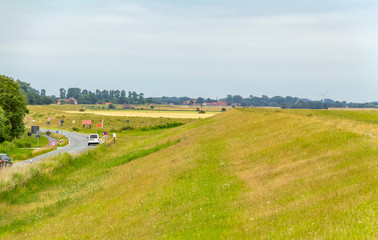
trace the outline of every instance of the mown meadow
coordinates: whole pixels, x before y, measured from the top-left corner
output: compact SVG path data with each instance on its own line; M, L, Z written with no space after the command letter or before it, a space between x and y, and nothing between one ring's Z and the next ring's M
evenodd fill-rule
M186 122L168 128L150 127L162 123L154 122L143 131L139 129L118 132L119 139L116 144L101 146L80 156L63 155L29 167L0 172L0 237L7 239L95 238L110 239L377 239L377 206L378 111L281 110L275 109L234 109L210 118Z

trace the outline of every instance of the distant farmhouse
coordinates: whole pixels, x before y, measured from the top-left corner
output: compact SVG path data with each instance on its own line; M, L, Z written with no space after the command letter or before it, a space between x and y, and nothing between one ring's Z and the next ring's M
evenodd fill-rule
M83 128L86 128L91 129L92 121L90 120L83 120L82 122Z
M227 106L227 101L218 101L216 102L206 103L206 106Z
M202 104L205 106L227 106L227 101L219 101L215 102L209 102ZM183 103L183 105L200 105L197 101L193 99L194 100L188 100Z
M196 105L196 102L198 101L194 100L188 100L184 102L183 105L192 105L190 104L195 105Z
M130 104L123 104L122 108L125 109L135 109L135 107L134 107Z
M241 106L241 103L232 103L231 105L232 107Z
M59 105L63 104L61 103L64 102L70 104L77 104L77 100L76 100L72 97L71 97L67 99L59 99L57 103Z

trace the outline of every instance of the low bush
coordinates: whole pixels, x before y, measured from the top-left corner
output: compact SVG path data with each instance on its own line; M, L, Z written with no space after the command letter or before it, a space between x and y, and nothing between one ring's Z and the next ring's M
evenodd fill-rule
M139 129L142 131L146 131L159 129L163 129L177 127L183 125L184 125L184 123L178 122L172 122L174 123L169 123L158 125L147 127L143 127Z
M0 144L0 153L6 153L10 151L14 151L17 150L18 146L14 143L10 142L2 142L4 143Z
M135 128L131 126L125 126L120 129L122 131L130 130L134 130Z
M76 127L72 127L72 130L76 132L78 132L82 129L77 127Z

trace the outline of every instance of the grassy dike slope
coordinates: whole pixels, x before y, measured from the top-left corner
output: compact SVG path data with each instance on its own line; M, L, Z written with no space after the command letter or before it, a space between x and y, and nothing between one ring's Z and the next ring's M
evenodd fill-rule
M0 214L9 216L0 218L1 225L11 224L6 228L0 228L1 237L12 239L91 238L120 239L284 239L377 239L377 170L378 142L375 137L378 129L378 112L359 112L355 113L296 110L237 109L174 129L132 133L122 137L123 143L109 148L102 148L80 158L67 161L67 166L38 180L32 180L22 188L1 195ZM169 139L170 143L162 146Z

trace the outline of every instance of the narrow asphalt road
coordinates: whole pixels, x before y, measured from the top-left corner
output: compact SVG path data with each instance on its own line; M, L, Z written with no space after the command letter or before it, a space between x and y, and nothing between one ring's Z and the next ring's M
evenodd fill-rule
M67 146L60 148L57 150L35 157L34 158L23 161L16 163L14 163L14 166L21 166L27 164L34 163L40 161L45 158L57 155L61 153L65 153L66 152L72 154L79 154L95 147L97 147L94 145L88 146L87 141L87 135L77 133L69 132L64 132L63 130L63 134L68 138L70 142Z

